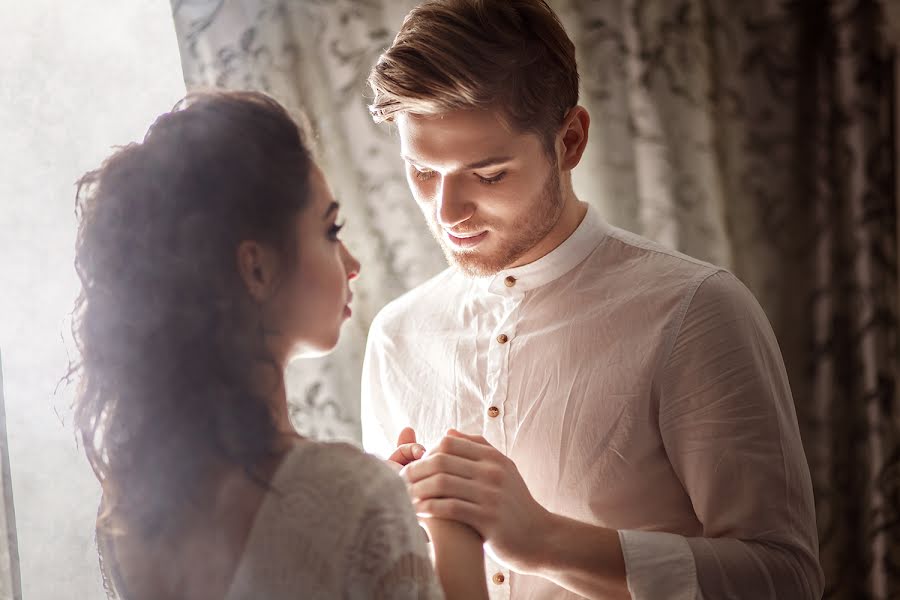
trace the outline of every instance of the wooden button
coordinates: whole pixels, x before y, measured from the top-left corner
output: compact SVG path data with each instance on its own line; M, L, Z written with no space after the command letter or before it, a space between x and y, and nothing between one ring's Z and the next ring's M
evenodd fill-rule
M501 572L497 572L492 576L492 580L495 584L499 585L503 584L505 580L505 576Z
M490 406L492 407L489 407L487 412L489 417L494 418L498 417L500 413L500 412L499 408L495 406Z
M497 340L500 344L504 344L508 342L509 338L506 334L500 334L497 338Z
M515 277L511 276L507 276L504 281L507 287L514 287L517 281Z

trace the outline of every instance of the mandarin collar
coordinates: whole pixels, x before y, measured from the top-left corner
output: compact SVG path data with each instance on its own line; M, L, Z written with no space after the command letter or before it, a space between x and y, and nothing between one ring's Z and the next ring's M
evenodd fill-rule
M581 222L572 234L552 251L536 261L517 267L505 269L490 277L477 279L477 287L488 293L504 296L515 296L550 283L567 273L586 258L599 244L605 235L606 230L605 225L596 208L588 204L587 211Z

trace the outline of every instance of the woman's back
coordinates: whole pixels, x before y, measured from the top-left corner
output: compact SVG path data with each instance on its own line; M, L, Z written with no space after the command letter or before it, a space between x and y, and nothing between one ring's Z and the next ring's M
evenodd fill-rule
M442 594L429 559L423 537L408 500L403 483L385 464L349 445L301 442L292 447L272 471L269 491L240 476L223 478L218 501L211 501L210 512L189 520L183 532L161 539L152 546L126 539L116 540L114 549L106 548L108 561L113 563L117 591L123 600L178 598L182 600L226 600L320 598L442 598Z

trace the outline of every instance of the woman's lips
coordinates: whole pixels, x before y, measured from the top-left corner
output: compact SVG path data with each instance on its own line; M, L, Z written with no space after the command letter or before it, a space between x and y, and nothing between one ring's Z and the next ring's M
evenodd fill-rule
M473 235L469 235L462 237L457 236L445 230L446 235L451 244L457 247L467 249L475 247L484 240L488 232L486 231Z

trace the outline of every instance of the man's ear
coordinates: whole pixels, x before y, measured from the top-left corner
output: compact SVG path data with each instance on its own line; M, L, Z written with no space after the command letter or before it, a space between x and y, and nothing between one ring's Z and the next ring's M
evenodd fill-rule
M566 114L560 132L561 147L559 157L559 165L562 170L570 170L579 164L586 147L590 123L590 117L588 112L583 106L577 105Z
M237 247L237 265L240 276L252 298L256 301L261 303L270 298L276 286L277 270L278 262L274 250L268 246L252 240L244 240Z

